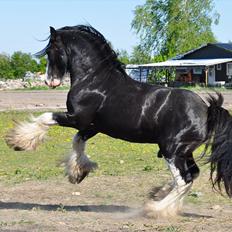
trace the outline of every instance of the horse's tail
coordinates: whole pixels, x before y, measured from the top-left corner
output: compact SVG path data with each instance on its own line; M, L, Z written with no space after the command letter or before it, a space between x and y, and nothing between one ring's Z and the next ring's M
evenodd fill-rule
M232 198L232 118L228 111L222 107L223 101L223 96L217 92L217 98L211 95L208 99L209 104L208 111L208 118L207 122L208 128L208 138L210 139L212 138L211 154L208 161L209 161L211 166L210 179L212 183L214 189L221 191L221 184L224 183L225 189L228 196Z
M36 149L38 145L42 143L46 137L47 132L50 126L53 125L57 124L57 122L53 120L53 118L52 113L44 113L38 117L34 117L32 115L31 117L28 121L20 122L15 122L15 127L9 130L5 138L7 145L15 150L25 150L27 151Z

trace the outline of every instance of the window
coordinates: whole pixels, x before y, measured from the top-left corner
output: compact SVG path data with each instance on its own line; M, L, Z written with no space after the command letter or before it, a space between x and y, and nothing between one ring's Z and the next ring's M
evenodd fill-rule
M176 70L177 72L182 74L186 74L190 71L186 68L180 67L177 67Z
M202 68L193 68L193 74L202 74Z
M226 73L228 76L232 76L232 63L227 63L227 68Z
M217 70L221 70L222 69L221 64L217 64L216 68L217 66Z

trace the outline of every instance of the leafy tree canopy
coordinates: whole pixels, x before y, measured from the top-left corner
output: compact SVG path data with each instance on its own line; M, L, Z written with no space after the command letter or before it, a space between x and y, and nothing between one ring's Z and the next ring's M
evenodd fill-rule
M5 54L0 54L0 78L8 79L12 79L23 78L26 72L29 71L34 73L36 72L40 72L44 73L46 68L46 60L44 57L39 60L36 60L29 54L18 51L13 53L12 56Z
M32 59L30 55L25 53L19 52L15 52L11 57L11 63L14 74L15 77L18 78L23 77L27 71L35 72L39 70L38 69L37 62L33 59Z
M7 78L11 79L15 76L14 75L11 65L10 60L10 56L9 56L6 54L0 54L0 77L7 77Z
M121 62L125 64L140 64L152 62L152 58L151 58L150 54L143 50L141 46L139 45L133 48L131 55L130 56L126 50L119 50L117 51L118 57Z
M127 51L125 50L117 50L116 53L118 54L118 58L121 62L125 64L129 64L130 62L130 57Z
M130 60L132 64L141 64L153 62L152 61L150 54L147 51L142 48L142 46L138 45L139 46L135 46L133 49L131 57L131 60Z
M146 0L146 4L137 6L135 10L135 16L132 22L132 27L141 38L141 48L145 51L149 51L149 53L164 60L198 47L203 44L216 41L213 33L211 29L212 24L218 24L219 18L219 13L213 12L214 8L213 0L201 0L203 1L195 0Z

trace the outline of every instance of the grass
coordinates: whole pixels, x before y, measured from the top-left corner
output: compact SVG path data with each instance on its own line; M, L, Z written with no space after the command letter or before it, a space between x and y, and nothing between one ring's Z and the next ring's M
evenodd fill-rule
M179 88L184 89L190 90L196 92L207 92L205 93L214 91L221 92L232 92L232 89L231 88L219 87L210 87L194 86L184 86Z
M47 90L55 90L53 91L58 90L68 90L71 88L68 86L62 85L58 87L57 87L54 89L49 88L49 87L45 85L43 86L36 86L24 88L15 89L13 90L20 91L30 91L34 90L37 91L44 90L42 91Z
M30 152L18 151L14 151L8 148L4 140L4 136L9 128L13 127L13 120L24 120L31 114L27 112L4 112L0 114L0 179L1 181L14 183L37 179L42 180L61 175L64 173L63 168L59 164L71 150L72 137L76 132L74 129L58 127L59 126L52 127L49 132L49 139L35 151ZM156 145L148 144L140 144L130 143L120 140L111 138L103 134L99 134L88 141L87 148L87 153L92 159L98 163L99 167L95 173L90 175L125 175L157 171L166 169L163 160L157 158L158 147ZM40 113L33 113L36 115Z
M49 134L49 139L36 150L31 152L15 151L7 147L4 137L8 129L13 126L13 120L24 120L31 114L28 112L4 112L0 113L0 182L5 183L12 184L24 182L30 180L45 180L56 177L62 177L64 174L64 167L61 167L60 163L71 150L72 137L77 132L73 129L55 126L50 129ZM162 159L157 158L158 146L151 144L141 144L131 143L116 139L114 139L102 134L98 134L87 142L87 153L93 161L97 161L99 168L94 172L89 175L101 176L103 175L110 176L143 175L149 178L154 174L165 179L167 176L167 168ZM188 203L197 204L207 202L211 204L215 202L227 203L228 199L222 197L218 194L212 194L211 185L209 181L208 165L201 166L201 177L195 182L187 199ZM195 151L195 156L199 156L204 146ZM179 231L175 228L168 228L164 231ZM106 197L110 198L113 196L109 195ZM41 114L37 112L33 115Z
M223 87L215 87L213 86L203 87L199 85L193 86L186 86L188 85L184 86L178 87L182 89L187 89L196 92L210 92L214 91L223 92L232 92L232 88L228 88L221 86ZM50 88L44 84L43 86L30 86L26 88L22 88L16 89L13 90L24 91L29 91L36 90L34 91L45 90L51 90L51 88ZM70 86L68 85L61 85L54 89L55 90L69 90L70 88Z
M179 88L183 89L186 89L195 92L210 92L214 91L221 92L232 92L232 89L230 89L222 87L211 87L191 86L186 86L182 87ZM60 90L67 91L71 88L68 86L60 86L54 89L52 89L46 86L33 86L35 87L30 87L26 88L14 89L17 91L38 91L51 90L55 90L53 91Z
M23 225L27 224L25 225L31 225L36 223L33 221L25 220L21 219L23 220L15 221L6 222L4 221L0 221L0 227L4 227L8 226L6 227L18 225Z
M7 132L13 125L14 120L22 121L27 119L30 114L29 112L21 112L12 111L0 113L0 181L14 183L30 180L44 180L52 177L59 176L64 174L64 169L60 164L71 151L71 147L72 139L76 132L76 130L69 128L65 128L57 126L50 128L47 141L43 144L35 151L26 152L22 151L15 151L9 148L4 141L4 137ZM99 168L92 175L109 175L113 176L122 175L128 175L168 170L162 159L157 158L158 146L153 144L139 144L126 142L118 139L114 139L102 134L98 134L98 135L90 139L87 144L87 153L90 157L90 159L98 163ZM196 155L200 154L202 147L196 153ZM34 115L42 114L35 111Z

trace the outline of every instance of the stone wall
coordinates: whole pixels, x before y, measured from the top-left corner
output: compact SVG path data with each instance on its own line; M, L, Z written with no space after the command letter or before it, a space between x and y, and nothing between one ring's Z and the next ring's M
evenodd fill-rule
M46 86L44 82L44 78L42 77L40 78L36 77L38 78L24 80L20 79L12 80L7 79L9 80L0 79L0 90L23 89L35 87L39 87ZM70 82L68 77L66 77L63 82L64 87L65 86L69 86Z

